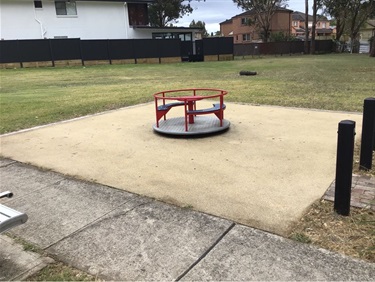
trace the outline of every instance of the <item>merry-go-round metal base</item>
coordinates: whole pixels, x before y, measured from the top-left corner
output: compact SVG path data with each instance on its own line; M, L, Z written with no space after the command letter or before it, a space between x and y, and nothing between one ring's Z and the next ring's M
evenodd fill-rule
M180 117L172 118L165 120L159 120L159 128L154 123L153 128L155 132L167 135L178 136L199 136L210 135L226 131L230 126L230 122L224 118L223 121L222 126L220 126L220 121L217 117L195 116L193 124L188 124L188 131L185 131L185 117Z

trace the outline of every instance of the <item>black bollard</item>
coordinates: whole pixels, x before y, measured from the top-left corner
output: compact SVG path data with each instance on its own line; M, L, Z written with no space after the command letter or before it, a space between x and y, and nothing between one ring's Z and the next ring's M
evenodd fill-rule
M334 209L337 213L341 215L348 216L350 212L351 189L352 183L353 156L354 152L355 123L355 121L348 120L344 120L339 123L338 130L338 136L336 170L335 193L334 205Z
M364 101L363 117L362 128L361 149L360 156L360 169L366 170L370 170L372 167L372 153L374 146L374 142L375 120L375 98L366 98Z

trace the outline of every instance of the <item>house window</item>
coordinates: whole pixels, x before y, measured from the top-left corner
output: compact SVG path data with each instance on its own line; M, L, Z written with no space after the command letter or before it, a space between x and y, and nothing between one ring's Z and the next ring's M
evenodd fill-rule
M326 28L326 23L324 21L322 24L322 28Z
M129 3L128 2L128 7L129 25L132 26L147 26L149 22L148 19L148 9L147 4Z
M72 16L77 15L76 4L76 2L71 0L72 1L55 1L56 15L68 16Z
M192 41L192 33L184 33L172 32L169 32L165 33L152 33L152 38L155 39L179 39L182 41Z
M242 38L243 36L243 41L250 41L251 39L251 35L249 34L243 34Z
M298 27L298 21L292 21L292 26L294 27Z
M241 18L241 24L243 25L247 25L248 23L248 18Z
M42 7L42 1L34 1L34 8L37 8L41 9Z

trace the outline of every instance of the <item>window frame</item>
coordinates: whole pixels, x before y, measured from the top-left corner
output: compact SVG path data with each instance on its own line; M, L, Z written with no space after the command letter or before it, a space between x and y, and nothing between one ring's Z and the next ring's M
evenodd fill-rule
M59 0L55 0L54 2L55 6L56 16L59 17L77 17L78 15L76 2L75 0L65 1ZM58 7L58 5L62 5L62 3L64 7ZM61 14L62 9L64 12ZM74 13L71 13L69 12L74 11ZM68 6L69 4L69 8Z
M243 42L247 42L251 41L251 34L249 33L245 33L247 34L242 34L242 40Z
M34 3L34 8L37 9L42 9L43 7L42 1L40 0L35 0Z

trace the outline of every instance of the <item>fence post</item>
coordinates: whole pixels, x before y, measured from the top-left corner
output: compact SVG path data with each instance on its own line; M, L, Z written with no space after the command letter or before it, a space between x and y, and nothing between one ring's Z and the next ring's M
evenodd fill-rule
M375 98L366 98L364 101L363 117L362 128L361 149L360 156L360 169L366 170L370 170L372 167L372 152L374 148L374 143L375 139L374 135L375 127Z
M336 170L335 190L334 209L337 213L341 215L348 216L350 212L350 204L351 194L352 178L353 160L354 148L355 126L355 121L348 120L344 120L339 123L338 130L338 136Z
M53 49L52 44L52 39L48 39L49 43L49 47L51 60L52 62L52 66L55 67L55 62Z

